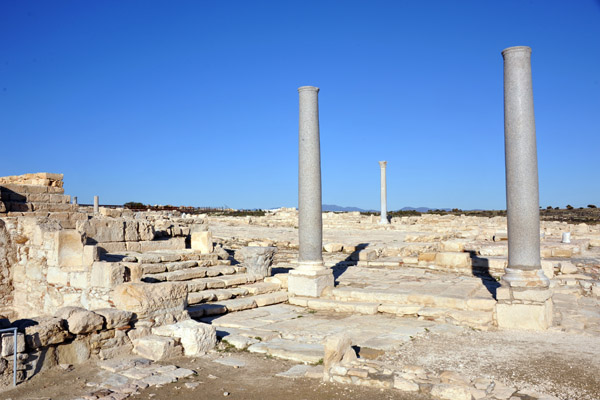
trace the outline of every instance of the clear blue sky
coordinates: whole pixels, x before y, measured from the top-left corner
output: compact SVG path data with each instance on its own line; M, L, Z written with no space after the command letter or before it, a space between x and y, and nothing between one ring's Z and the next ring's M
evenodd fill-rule
M88 204L97 193L105 204L119 204L130 201L158 204L260 208L297 205L298 86L319 86L323 203L379 209L379 160L388 160L388 209L414 206L505 209L502 49L517 45L531 46L538 149L541 206L600 204L600 0L436 1L52 1L0 0L0 176L44 171L65 173L65 191Z

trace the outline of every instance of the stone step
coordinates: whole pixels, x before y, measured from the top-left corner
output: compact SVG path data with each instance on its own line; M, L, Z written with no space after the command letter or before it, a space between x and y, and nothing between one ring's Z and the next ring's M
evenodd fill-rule
M281 284L273 282L257 282L255 283L241 286L239 287L245 289L252 295L258 295L266 293L270 293L281 289Z
M223 265L224 266L204 267L190 267L183 269L178 269L167 272L153 273L144 274L142 277L142 281L147 282L182 281L187 281L198 278L222 276L236 274L237 271L235 267ZM156 266L161 266L165 264L156 264ZM145 264L153 267L155 266L151 264Z
M242 297L210 303L207 303L189 306L187 309L191 317L196 319L209 316L223 314L230 312L240 311L248 309L286 302L288 299L288 295L287 291L276 291L278 292L266 293L254 296Z
M220 301L230 299L236 297L240 297L248 295L248 290L240 287L235 287L228 289L215 289L189 293L187 300L189 305L209 302L214 301Z
M352 302L343 300L325 299L319 299L304 297L289 297L290 304L308 308L313 310L354 313L371 315L379 313L393 314L397 316L409 316L420 317L429 320L453 323L459 325L465 325L476 328L485 329L491 326L493 322L493 311L458 310L449 308L439 308L414 305L390 304L374 302Z
M277 338L272 340L253 344L247 348L249 352L254 353L265 354L276 358L306 363L315 364L319 363L323 360L324 354L324 348L322 344L314 343L303 343L301 342Z
M461 297L448 296L425 293L419 293L414 291L408 292L398 292L381 289L366 289L343 287L332 290L330 295L331 299L353 302L380 303L379 304L387 303L403 305L419 305L425 307L431 307L446 308L460 310L483 311L493 311L497 301L491 297L469 297L465 296Z
M237 273L232 275L227 275L215 277L199 278L186 281L189 293L196 292L208 289L222 289L234 286L242 285L255 282L263 277L249 273Z

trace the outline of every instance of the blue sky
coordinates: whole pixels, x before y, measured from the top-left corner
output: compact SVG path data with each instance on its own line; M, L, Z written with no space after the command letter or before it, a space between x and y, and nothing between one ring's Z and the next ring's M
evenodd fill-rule
M323 203L377 209L379 205L379 160L388 160L388 210L412 206L505 209L502 49L517 45L531 45L540 186L540 206L577 206L600 203L600 0L466 1L38 1L0 0L0 176L44 171L65 173L65 191L87 204L96 193L105 205L134 201L153 204L263 208L297 205L298 86L319 86Z

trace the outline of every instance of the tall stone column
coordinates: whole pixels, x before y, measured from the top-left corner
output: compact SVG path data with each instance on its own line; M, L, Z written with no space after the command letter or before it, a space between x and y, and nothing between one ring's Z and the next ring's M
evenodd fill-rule
M73 205L77 205L78 203L78 198L79 197L75 196L73 198Z
M380 214L381 216L379 224L389 224L387 217L387 199L386 176L386 169L387 161L379 161L381 178L381 210Z
M531 48L523 46L506 48L502 53L504 60L504 103L505 125L505 154L508 242L508 266L502 279L502 287L497 290L497 320L499 327L537 330L546 329L552 325L552 302L548 278L542 273L540 255L540 232L537 155L531 72Z
M94 214L98 214L99 212L99 196L94 196L93 210Z
M332 287L334 283L333 272L329 269L324 267L322 256L322 212L321 189L320 142L318 104L318 88L310 86L303 86L298 89L299 95L299 198L298 202L299 214L298 228L299 232L299 252L298 267L289 273L288 288L290 294L303 296L318 297L326 287Z

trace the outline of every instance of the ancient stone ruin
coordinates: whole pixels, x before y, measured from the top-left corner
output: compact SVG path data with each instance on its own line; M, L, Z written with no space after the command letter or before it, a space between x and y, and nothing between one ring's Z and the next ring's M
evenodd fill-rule
M321 186L318 87L299 87L299 209L273 209L260 216L242 217L103 207L97 195L92 206L81 205L63 192L63 174L37 173L0 178L0 329L17 328L17 347L10 331L2 333L0 371L3 385L11 385L15 359L17 382L23 382L45 370L95 360L112 375L85 398L126 398L149 386L163 385L195 375L190 369L154 364L177 357L201 357L226 344L232 348L308 364L286 372L283 376L315 377L330 382L422 393L441 399L546 399L554 397L507 385L489 378L467 378L453 371L434 373L421 366L386 363L367 354L383 355L414 336L435 332L550 331L600 337L600 225L539 221L537 167L529 47L505 49L505 118L507 217L480 217L428 214L390 218L387 214L386 162L381 160L381 215L321 212Z

